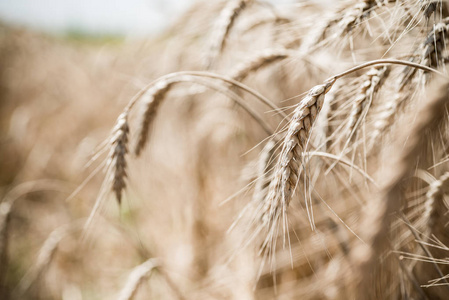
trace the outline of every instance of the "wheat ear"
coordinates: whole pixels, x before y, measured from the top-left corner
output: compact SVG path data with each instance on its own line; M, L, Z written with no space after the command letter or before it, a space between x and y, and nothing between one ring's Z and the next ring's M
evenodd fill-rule
M257 161L256 170L256 180L254 188L253 198L253 202L257 205L263 203L263 199L265 199L268 189L272 172L273 167L274 155L276 148L276 143L274 139L270 139L266 144L262 150Z
M427 226L429 234L431 234L441 218L447 211L447 209L444 204L444 196L449 190L449 172L446 172L437 180L431 183L430 188L426 195L425 210L423 217ZM444 227L444 223L440 225Z
M237 94L227 88L208 80L204 80L203 76L187 75L181 75L174 73L173 75L163 78L153 87L149 89L147 97L143 97L143 107L137 132L137 140L134 151L137 156L140 155L147 143L151 126L154 121L158 110L166 95L174 84L182 82L195 83L206 87L221 93L228 97L248 113L262 128L269 136L273 133L270 127L249 104L248 106L245 101Z
M359 89L356 97L353 101L353 103L347 127L348 135L350 137L352 137L355 131L358 124L360 124L364 109L371 102L374 95L380 87L384 78L387 73L387 67L385 66L371 68L362 78L362 83Z
M127 167L126 156L128 152L129 131L128 116L129 110L126 109L118 118L114 127L110 141L110 150L107 161L107 168L109 175L106 176L111 183L111 188L114 193L119 204L121 203L122 195L123 191L126 187Z
M63 238L68 234L70 228L70 224L65 226L62 226L56 229L48 236L40 250L34 267L29 270L21 280L18 287L18 291L20 295L24 295L29 289L46 271L48 269L56 254L60 243Z
M166 94L174 83L180 80L176 81L172 78L170 79L162 80L158 82L151 88L148 91L144 96L142 100L143 102L143 112L138 123L137 134L138 139L136 144L134 148L134 153L138 156L140 155L146 144L148 139L149 133L160 105L164 99Z
M302 164L302 153L306 148L310 132L324 101L324 96L331 88L335 80L332 80L324 84L316 86L309 91L307 95L299 104L295 109L292 117L288 125L288 129L285 137L282 143L282 149L275 167L274 174L269 186L264 208L265 222L269 229L274 230L282 214L285 214L288 206L292 197L292 194L298 182L301 164ZM309 217L312 220L311 214Z
M236 19L241 12L252 0L230 0L221 12L213 32L213 38L210 45L209 50L207 54L205 64L207 69L210 69L213 65L215 60L220 54L223 50L225 46L226 40L231 30Z
M258 70L270 64L286 58L290 56L290 51L281 48L279 49L268 49L261 52L257 54L253 57L246 61L245 61L238 65L236 67L231 73L231 78L237 81L241 81L245 79L249 74Z

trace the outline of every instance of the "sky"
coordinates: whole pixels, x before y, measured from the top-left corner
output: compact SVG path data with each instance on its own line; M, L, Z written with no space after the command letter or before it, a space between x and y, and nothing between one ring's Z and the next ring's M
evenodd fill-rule
M167 26L194 1L192 0L0 0L0 20L5 23L29 27L39 30L54 33L62 33L68 31L79 31L94 34L115 34L139 36L156 33Z

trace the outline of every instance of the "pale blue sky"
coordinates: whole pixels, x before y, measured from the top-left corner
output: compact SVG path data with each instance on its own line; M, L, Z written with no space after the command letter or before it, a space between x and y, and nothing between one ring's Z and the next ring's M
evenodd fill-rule
M77 29L96 34L115 33L140 36L154 33L165 27L187 8L193 0L0 0L0 20L7 23L27 26L40 30L58 33L70 29Z

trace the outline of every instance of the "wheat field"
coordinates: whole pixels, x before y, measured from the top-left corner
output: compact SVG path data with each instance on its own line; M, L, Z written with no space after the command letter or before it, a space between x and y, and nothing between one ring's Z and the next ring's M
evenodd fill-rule
M380 299L449 299L449 78L447 69L449 33L449 1L387 0L298 1L290 4L272 4L257 0L197 1L170 28L155 38L88 40L58 37L0 25L0 299Z

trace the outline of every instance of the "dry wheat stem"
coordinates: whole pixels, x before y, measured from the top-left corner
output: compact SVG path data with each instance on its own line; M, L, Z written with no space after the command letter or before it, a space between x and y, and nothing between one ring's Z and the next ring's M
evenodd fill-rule
M364 68L372 66L381 65L387 65L391 64L394 65L402 65L407 66L434 73L444 78L448 78L447 75L427 66L412 62L394 59L380 59L378 60L373 60L356 66L338 74L329 78L327 81L339 79L340 78Z

